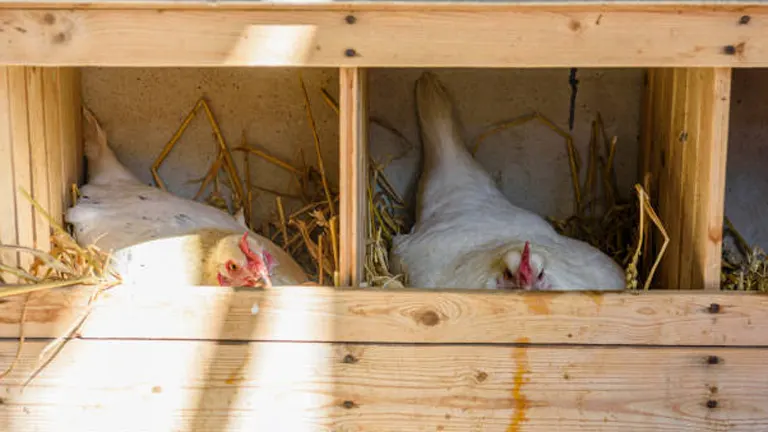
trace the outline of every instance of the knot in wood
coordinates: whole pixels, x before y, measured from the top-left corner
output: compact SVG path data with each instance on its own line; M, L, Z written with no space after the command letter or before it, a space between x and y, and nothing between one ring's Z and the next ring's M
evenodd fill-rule
M438 314L434 311L430 310L425 310L427 311L417 312L415 316L415 320L419 323L429 327L435 326L440 323L440 318Z
M353 15L348 15L345 17L345 21L346 23L351 25L356 23L356 17Z
M746 25L750 22L751 18L749 15L744 15L740 17L739 22L740 25Z
M358 406L353 401L349 400L345 400L342 404L342 406L346 409L350 409L355 408Z
M353 364L358 362L358 360L355 356L351 354L346 354L343 359L343 363L349 364Z

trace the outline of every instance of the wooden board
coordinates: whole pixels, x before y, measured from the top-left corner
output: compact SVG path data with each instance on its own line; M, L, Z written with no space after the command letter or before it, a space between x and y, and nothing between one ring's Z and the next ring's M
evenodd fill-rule
M636 295L628 293L518 293L397 290L353 290L316 287L283 287L272 290L236 290L214 287L147 287L146 291L116 288L94 310L81 332L84 338L203 339L269 341L310 341L420 343L513 343L525 337L532 343L585 344L768 346L768 295L726 293L658 292ZM26 334L31 337L59 337L83 310L86 297L66 296L60 292L39 295L32 299L27 315ZM0 305L0 337L17 337L22 301L15 297Z
M16 216L15 193L15 183L13 165L13 151L12 128L9 79L9 68L0 67L0 222L0 244L18 244ZM0 251L0 263L14 267L18 266L18 254L10 251ZM6 282L11 283L16 279L6 275Z
M263 431L507 431L618 431L649 432L686 431L765 431L768 425L768 349L595 348L500 346L392 346L301 343L232 343L161 341L73 341L20 393L20 384L27 378L44 343L28 342L18 369L2 383L0 411L0 429L11 432L108 431ZM5 368L15 354L16 344L3 341L0 345L0 367ZM707 364L711 355L719 364Z
M364 282L364 270L367 239L367 213L368 209L366 189L368 185L368 134L367 130L368 116L368 105L365 70L357 68L341 68L339 72L340 86L339 116L340 126L339 164L340 170L340 270L340 285L344 286L359 285Z
M478 2L459 6L440 4L371 4L358 8L320 4L298 7L240 3L230 7L176 9L165 3L153 10L141 6L137 9L71 9L62 3L59 9L0 9L0 64L133 66L210 66L439 67L659 67L663 66L768 67L768 5L721 4L684 6L672 4L649 5L540 3L528 4L485 4ZM8 8L19 3L5 3Z
M21 189L29 193L51 217L53 221L59 224L63 223L63 204L68 203L69 188L68 181L77 181L82 168L79 161L82 157L78 132L80 115L80 93L79 73L67 69L13 66L0 68L0 167L0 243L30 247L46 250L50 247L50 221L35 209L27 198L22 194ZM18 258L16 253L1 252L3 263L16 267ZM19 256L24 268L28 268L32 261L30 254L24 253Z
M675 289L699 289L718 290L720 285L722 238L722 225L725 195L725 166L727 154L727 136L729 115L731 70L723 68L677 68L651 71L653 84L647 88L652 113L646 112L646 117L652 120L645 132L645 147L649 152L645 169L651 171L654 203L671 241L661 264L659 285Z

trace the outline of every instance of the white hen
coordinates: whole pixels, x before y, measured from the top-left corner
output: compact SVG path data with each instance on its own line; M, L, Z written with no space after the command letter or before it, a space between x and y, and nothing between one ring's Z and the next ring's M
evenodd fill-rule
M419 184L416 223L410 234L395 237L391 254L393 270L407 274L410 286L427 288L440 287L446 288L552 290L619 290L625 287L625 273L612 259L587 243L560 235L540 216L511 204L497 188L491 178L467 151L454 117L452 104L446 91L432 73L425 73L416 82L416 96L423 146L423 170Z
M162 284L248 286L265 285L292 285L307 282L307 277L299 265L283 250L267 239L248 230L241 221L220 210L204 204L179 197L142 183L121 164L107 143L107 138L97 121L88 110L84 109L83 131L89 178L76 205L67 212L66 220L73 225L76 239L82 245L94 244L106 251L112 251L116 269L121 275L125 284L154 286Z

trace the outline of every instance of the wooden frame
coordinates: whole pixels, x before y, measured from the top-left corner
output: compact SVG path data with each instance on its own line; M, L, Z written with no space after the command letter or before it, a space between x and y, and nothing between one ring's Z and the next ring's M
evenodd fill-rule
M571 67L651 66L646 98L643 172L650 172L663 220L672 221L671 244L661 275L663 286L680 289L717 287L731 67L768 67L768 6L742 3L724 4L533 3L503 4L291 4L159 2L0 2L0 66L0 87L0 222L0 241L32 246L47 230L27 205L20 206L16 184L22 181L53 215L60 215L69 198L67 188L80 174L78 70L60 66L340 66L340 283L346 288L288 287L265 291L210 287L116 288L100 301L73 342L21 392L45 345L65 332L87 309L88 292L56 290L31 297L24 326L28 338L15 371L0 382L0 431L33 431L148 430L244 431L248 430L505 431L597 430L668 431L768 430L768 295L702 292L509 294L492 292L347 289L361 285L366 233L367 103L365 67ZM14 363L24 298L13 297L0 304L0 369ZM268 42L272 36L292 41L293 51Z

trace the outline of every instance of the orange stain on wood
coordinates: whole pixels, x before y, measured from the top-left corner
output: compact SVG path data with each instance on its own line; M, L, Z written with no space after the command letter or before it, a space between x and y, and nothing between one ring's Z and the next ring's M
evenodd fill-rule
M604 295L600 292L591 291L589 292L585 292L585 295L594 302L597 308L597 312L600 312L603 303L604 297Z
M526 381L526 375L530 372L528 369L527 348L524 346L517 346L512 353L516 368L513 383L512 397L514 404L514 412L509 426L506 432L519 432L521 424L525 423L528 419L526 414L529 402L522 392L523 385ZM530 339L526 337L516 339L516 343L529 343Z
M539 295L536 293L532 293L530 294L523 294L522 297L528 308L530 312L540 315L546 315L550 313L549 305L547 301L547 295Z

